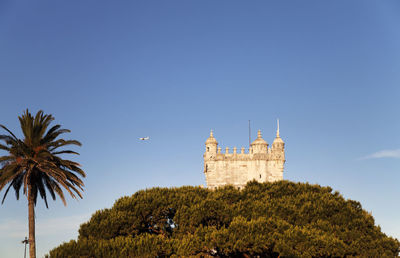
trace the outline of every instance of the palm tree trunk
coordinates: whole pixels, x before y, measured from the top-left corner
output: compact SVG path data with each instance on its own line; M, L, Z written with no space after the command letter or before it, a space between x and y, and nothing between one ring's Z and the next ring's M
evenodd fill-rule
M29 184L28 187L28 211L29 231L29 257L32 258L36 258L36 254L35 235L35 222L34 203L34 198L32 194L31 195L32 188Z

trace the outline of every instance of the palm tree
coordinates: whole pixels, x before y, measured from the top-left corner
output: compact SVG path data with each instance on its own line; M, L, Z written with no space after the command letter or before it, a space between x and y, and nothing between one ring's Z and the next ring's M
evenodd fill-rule
M82 197L81 191L83 191L84 184L79 177L85 177L84 171L79 168L81 165L73 161L62 159L59 155L66 154L80 154L76 152L59 148L69 145L76 145L81 146L81 143L75 140L56 139L62 134L71 131L67 129L61 129L61 125L56 125L48 129L49 125L54 119L52 115L44 114L42 110L38 112L34 118L27 109L19 119L24 138L19 140L6 126L0 125L4 130L8 132L8 135L0 135L0 141L5 142L0 145L0 149L8 152L6 156L0 156L0 191L7 186L2 202L3 203L11 187L15 190L16 197L18 200L21 187L23 188L23 194L27 196L28 202L29 234L29 249L31 258L36 258L35 233L35 214L34 208L39 194L48 209L47 196L48 192L54 201L57 194L66 206L65 197L62 188L64 188L73 198Z

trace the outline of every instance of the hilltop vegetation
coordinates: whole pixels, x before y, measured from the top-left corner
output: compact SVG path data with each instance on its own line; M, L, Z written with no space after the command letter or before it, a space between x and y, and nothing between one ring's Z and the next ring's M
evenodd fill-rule
M87 223L81 225L78 240L72 240L50 251L50 257L79 257L196 256L243 257L257 256L264 257L331 257L335 256L393 257L398 255L400 246L399 241L383 234L379 226L375 226L373 217L361 207L359 202L345 199L329 187L284 181L273 183L261 183L251 182L241 191L229 186L213 191L199 187L155 188L139 191L129 197L119 198L111 209L98 210Z

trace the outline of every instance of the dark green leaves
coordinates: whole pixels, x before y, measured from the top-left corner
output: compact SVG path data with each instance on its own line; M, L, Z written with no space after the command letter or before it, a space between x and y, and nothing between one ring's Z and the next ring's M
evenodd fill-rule
M350 200L345 200L338 192L332 193L332 188L315 185L283 181L274 183L263 183L251 182L241 191L229 186L213 191L197 187L165 188L154 188L140 191L129 197L124 197L116 201L112 208L96 212L89 221L81 226L78 240L60 246L50 252L51 257L66 257L70 256L91 257L127 257L184 256L255 257L341 257L345 256L378 257L393 257L398 254L400 245L398 241L383 234L379 227L375 226L372 216L362 209L360 203Z

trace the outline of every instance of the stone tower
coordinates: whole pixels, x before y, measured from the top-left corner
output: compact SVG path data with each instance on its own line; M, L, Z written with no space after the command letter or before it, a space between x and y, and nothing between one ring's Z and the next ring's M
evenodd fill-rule
M248 181L255 180L259 182L270 182L282 180L285 160L284 143L279 134L279 119L276 136L270 149L269 144L263 139L260 129L258 132L257 139L252 142L247 153L245 152L245 148L241 147L240 154L234 146L233 152L229 152L229 148L225 148L225 153L221 153L221 147L218 147L218 143L214 136L212 130L205 144L206 148L204 155L204 172L206 177L207 187L212 189L229 184L239 188L244 187Z

